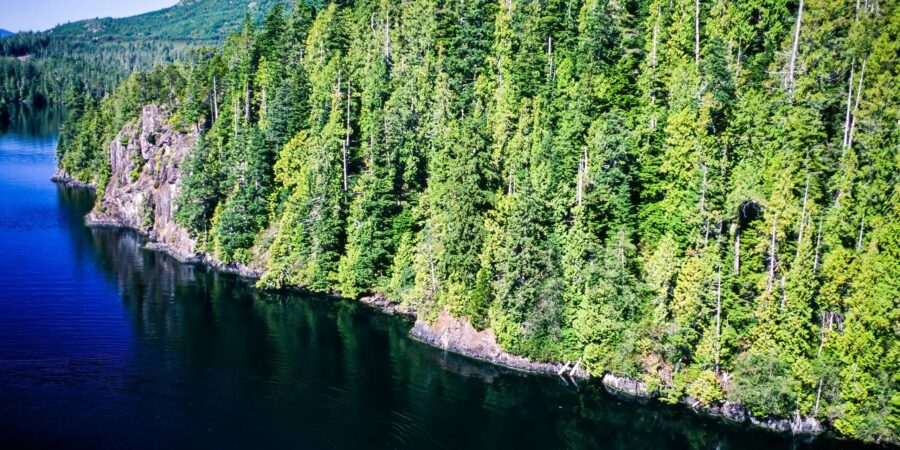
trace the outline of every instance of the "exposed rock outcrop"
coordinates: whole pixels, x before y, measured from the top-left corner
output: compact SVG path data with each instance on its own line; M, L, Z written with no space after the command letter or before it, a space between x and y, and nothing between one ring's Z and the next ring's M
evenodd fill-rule
M421 341L446 350L507 367L530 372L556 374L564 367L562 364L537 362L505 352L499 345L491 329L477 331L468 320L455 318L445 310L439 314L437 319L431 324L421 319L417 320L411 332L412 336ZM588 378L588 373L584 369L579 368L573 371L569 370L565 373L578 378Z
M118 134L110 146L111 175L103 196L86 220L92 225L123 226L135 229L149 237L153 243L153 247L167 252L181 261L198 261L195 240L190 237L186 230L174 222L174 202L180 188L181 165L198 138L198 131L179 132L167 123L167 115L159 106L149 105L144 107L137 121L126 125Z
M381 294L373 294L375 295L361 297L359 301L373 308L390 315L396 315L405 317L409 319L414 319L415 315L414 311L404 307L404 305L390 299Z
M750 415L749 419L752 424L756 426L776 431L797 434L817 434L825 431L824 426L817 419L810 417L803 417L798 414L791 418L775 418L759 419Z
M629 378L616 376L610 373L606 373L602 379L602 383L609 389L616 392L626 393L633 396L647 398L652 397L656 394L648 389L646 383L635 380Z
M66 186L74 187L93 190L97 187L90 183L85 183L78 180L72 177L62 169L58 169L51 178L52 181Z

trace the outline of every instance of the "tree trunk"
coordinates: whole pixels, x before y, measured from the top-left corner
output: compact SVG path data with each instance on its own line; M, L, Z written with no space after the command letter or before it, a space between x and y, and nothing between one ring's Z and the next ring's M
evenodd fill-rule
M721 313L722 307L721 294L722 274L721 276L722 269L721 264L719 264L718 271L716 297L716 318L715 339L716 337L715 346L715 372L719 374L720 360L720 351L721 329Z
M733 267L735 276L740 274L740 242L741 230L738 222L735 222L733 229L734 229L734 258Z
M217 120L219 116L217 96L218 96L217 91L217 80L214 75L213 84L213 91L212 95L213 107L213 121Z
M236 138L238 133L239 109L240 109L239 100L237 96L233 96L233 121L234 135Z
M771 235L769 258L768 278L767 282L766 291L768 292L772 290L774 282L776 259L776 244L777 222L778 216L776 212L774 217Z
M820 379L818 386L813 417L818 416L821 394L822 393L823 379Z
M851 117L852 96L855 65L855 59L851 64L851 71L848 83L848 86L844 127L842 145L842 151L841 160L844 157L849 140L849 133Z
M389 15L385 18L384 25L383 50L384 57L389 59L390 55L390 19Z
M548 80L552 82L554 78L553 47L552 37L548 37Z
M786 84L789 92L793 94L796 63L799 46L799 42L801 30L804 1L800 0L798 7L797 19L789 65Z
M860 104L866 65L866 59L864 59L862 64L860 76L857 88L856 95L850 126L847 144L847 149L853 148L852 147L854 139L854 134L857 116L857 112Z
M576 202L578 206L582 206L586 187L588 172L588 152L586 146L582 157L579 161L578 176L576 190Z
M348 191L348 154L350 141L351 127L350 129L351 87L351 82L348 80L346 104L346 129L342 155L343 157L343 190Z
M582 360L580 357L579 359L573 367L569 373L569 376L572 377L575 375L582 362Z
M250 96L249 81L245 81L245 97L244 112L245 120L249 122L250 114Z
M655 67L657 62L657 56L658 38L660 25L661 15L661 4L657 4L657 12L655 24L653 30L652 44L651 48L651 52L649 56L648 63L651 67Z
M708 217L706 217L706 210L705 199L707 187L707 182L708 170L705 162L701 164L703 176L701 188L700 209L701 218L703 219L704 223L704 238L703 247L705 250L708 244L709 224Z

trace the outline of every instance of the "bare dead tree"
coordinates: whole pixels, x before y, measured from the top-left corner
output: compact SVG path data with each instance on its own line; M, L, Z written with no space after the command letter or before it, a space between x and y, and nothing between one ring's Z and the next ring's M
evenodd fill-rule
M800 0L799 3L795 30L789 64L786 83L789 92L793 95L795 73L801 30L804 1Z

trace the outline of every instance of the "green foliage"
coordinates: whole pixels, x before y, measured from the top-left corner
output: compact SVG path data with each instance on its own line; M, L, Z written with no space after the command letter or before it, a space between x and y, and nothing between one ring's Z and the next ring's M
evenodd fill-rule
M687 395L704 405L707 406L724 398L724 392L714 372L710 370L703 370L691 381L686 390Z
M686 394L707 405L727 398L742 402L758 417L804 415L826 420L844 435L871 441L897 442L900 300L900 196L896 195L900 158L897 56L900 52L900 7L893 1L859 6L826 0L807 0L796 44L797 5L786 2L598 1L573 2L411 0L276 8L228 21L232 34L218 50L193 50L186 63L135 75L100 103L65 76L62 92L77 109L60 138L60 167L81 180L102 183L109 172L106 149L118 130L147 103L164 104L180 129L199 131L201 138L186 160L175 219L222 261L248 263L266 271L259 284L269 288L299 287L353 297L376 292L401 302L426 321L444 310L493 332L505 350L540 360L579 361L594 375L612 372L648 381L672 401ZM1 42L7 56L38 47L57 48L45 34ZM5 80L9 98L33 97L44 91ZM30 63L9 59L6 80L21 79ZM231 2L220 13L234 16Z
M764 354L752 354L744 355L736 360L735 375L734 398L740 400L755 417L785 417L790 415L796 408L797 381L792 378L788 364L775 351Z

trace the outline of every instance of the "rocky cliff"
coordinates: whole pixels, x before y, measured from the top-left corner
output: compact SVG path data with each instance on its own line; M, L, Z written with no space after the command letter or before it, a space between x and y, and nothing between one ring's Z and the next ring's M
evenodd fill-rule
M137 121L128 123L118 134L110 146L111 175L102 197L87 218L88 223L94 225L124 226L135 229L148 236L156 247L166 251L182 261L198 259L195 242L184 229L176 224L174 218L174 205L180 186L182 163L199 137L196 130L184 132L176 130L167 122L168 114L157 105L149 105L144 107Z

